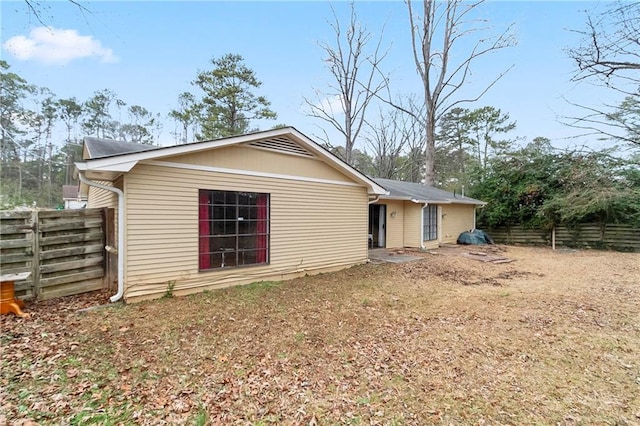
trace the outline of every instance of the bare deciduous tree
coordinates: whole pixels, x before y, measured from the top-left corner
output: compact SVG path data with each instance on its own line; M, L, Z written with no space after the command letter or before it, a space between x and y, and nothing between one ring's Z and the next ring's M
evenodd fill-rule
M624 83L632 83L634 93L638 89L637 85L640 81L640 18L640 3L634 2L618 2L597 16L587 12L586 29L573 31L583 36L581 43L577 48L569 49L567 52L570 58L574 60L578 69L574 79L576 81L595 78L609 87L624 91ZM622 85L611 83L614 77L621 79Z
M344 160L351 164L353 147L365 123L366 111L371 101L386 85L386 79L376 79L377 69L387 52L381 52L381 36L372 52L368 54L367 49L372 37L371 33L358 22L355 8L352 2L349 22L345 29L333 11L334 22L330 24L335 34L335 46L321 42L320 46L327 55L325 62L335 82L330 84L328 92L316 91L316 100L303 99L308 108L308 115L322 120L328 123L344 137ZM325 143L330 143L325 132ZM339 103L339 107L333 107L333 102Z
M398 173L401 166L401 156L407 143L407 124L414 120L396 108L389 112L380 109L378 118L375 124L368 124L368 130L365 135L365 141L371 148L373 152L373 164L375 177L394 179L398 178Z
M640 2L619 2L598 14L587 13L586 29L574 31L583 36L579 47L567 50L569 57L574 60L577 70L573 78L574 81L594 82L623 95L624 99L618 104L611 102L599 105L586 105L566 100L569 104L579 109L583 113L563 118L566 124L583 132L580 136L598 135L605 138L640 146L640 82Z
M462 0L452 0L444 2L432 0L422 0L422 14L415 12L413 2L406 0L412 40L413 57L417 71L423 84L424 114L420 116L389 101L393 105L412 115L424 124L426 140L424 159L425 164L424 181L425 185L433 185L435 181L435 151L436 129L438 122L447 111L459 104L477 101L509 70L507 69L486 85L476 91L474 96L459 98L459 91L468 81L471 71L471 66L478 58L515 44L510 26L497 36L486 35L490 30L486 21L472 16L484 1L467 2ZM478 35L470 50L465 53L458 50L463 40L470 40Z
M414 117L397 108L393 108L391 111L380 109L376 123L367 123L368 130L364 136L368 146L373 150L373 174L377 177L417 182L421 181L425 138L422 123L418 122ZM423 107L417 102L414 96L404 96L397 99L397 104L419 116L422 114Z

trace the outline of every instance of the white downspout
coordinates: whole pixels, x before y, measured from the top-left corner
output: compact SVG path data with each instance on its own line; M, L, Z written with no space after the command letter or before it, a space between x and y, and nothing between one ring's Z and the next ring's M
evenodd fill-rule
M124 193L120 189L95 182L88 179L84 176L83 172L79 172L80 181L90 186L92 186L109 191L114 192L118 195L118 236L117 247L118 269L118 282L117 293L109 298L111 302L117 302L123 297L124 291L124 200Z
M424 203L421 209L421 223L420 221L421 237L420 246L423 251L425 249L424 242L424 210L428 205L428 203Z

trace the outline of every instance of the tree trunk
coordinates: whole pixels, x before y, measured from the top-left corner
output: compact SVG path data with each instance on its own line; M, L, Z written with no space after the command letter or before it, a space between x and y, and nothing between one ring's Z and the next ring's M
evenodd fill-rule
M352 132L351 109L351 103L350 101L344 106L345 114L345 162L351 165L352 163L352 153L354 142Z
M430 186L434 186L435 182L435 146L436 132L434 108L428 108L425 125L426 129L425 163L424 185Z

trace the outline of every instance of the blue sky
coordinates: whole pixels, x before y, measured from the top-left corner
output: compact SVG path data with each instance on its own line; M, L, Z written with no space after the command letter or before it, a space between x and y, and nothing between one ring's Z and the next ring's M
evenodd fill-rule
M32 43L42 25L28 10L25 1L2 1L0 5L2 20L2 58L10 64L12 70L33 84L48 87L60 98L72 97L85 101L97 90L109 88L130 105L137 104L164 116L177 105L178 95L184 91L198 92L191 84L198 70L207 69L211 58L230 53L240 53L264 84L257 93L266 96L279 116L276 122L255 123L264 129L278 123L291 125L310 136L320 135L328 126L305 115L304 97L314 97L314 89L324 91L332 80L323 63L324 52L318 47L318 42L332 43L334 35L327 22L332 19L331 4L341 21L347 22L349 3L300 1L280 2L81 2L90 11L83 11L66 1L43 2L42 20L67 42L20 54L8 47ZM569 30L584 27L585 10L603 10L605 4L593 2L488 1L479 11L497 33L513 22L517 45L477 61L465 92L471 94L480 90L495 76L513 64L513 69L478 103L465 105L472 108L489 105L499 108L518 122L514 135L530 140L537 136L549 137L557 147L595 141L566 139L578 132L559 123L558 116L571 114L573 110L563 98L595 105L608 99L609 94L587 84L572 84L573 66L564 49L576 46L580 38ZM391 89L394 94L420 93L420 83L412 59L406 6L401 2L355 2L360 21L378 38L384 24L383 45L391 47L382 68L391 73ZM173 125L168 118L159 142L164 145L174 144Z

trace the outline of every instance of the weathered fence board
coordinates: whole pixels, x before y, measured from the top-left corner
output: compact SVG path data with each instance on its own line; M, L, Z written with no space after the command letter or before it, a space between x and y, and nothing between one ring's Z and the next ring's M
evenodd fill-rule
M45 299L85 292L102 288L106 261L104 246L106 241L105 232L105 216L108 212L102 209L83 209L81 210L47 211L28 211L24 212L8 211L0 211L0 267L4 273L32 272L30 279L16 283L17 296L25 298L34 297Z
M96 269L92 271L70 274L48 278L44 278L40 280L40 286L43 288L65 284L83 282L84 289L83 292L89 291L101 288L101 286L95 288L95 285L87 285L86 281L90 279L89 284L92 284L96 279L100 278L104 275L103 271ZM62 292L64 291L57 287L56 292ZM48 294L51 290L47 289Z
M19 253L15 254L2 254L2 260L3 264L27 263L31 261L33 257L31 253ZM3 270L4 272L4 267Z
M90 220L68 221L63 222L61 221L56 221L52 223L45 223L41 224L39 228L41 232L49 232L58 231L71 230L75 229L79 227L86 228L102 228L102 219L97 220Z
M94 241L102 238L103 234L101 230L98 232L89 232L85 234L73 235L68 235L49 237L42 238L42 244L50 245L65 244L85 242L90 241Z
M587 248L610 249L622 251L640 251L640 229L628 225L614 224L582 224L570 227L559 226L555 228L555 242L557 246L562 246L580 248ZM552 242L552 230L530 229L517 226L503 227L488 230L489 235L498 243L530 245L539 245L550 246Z
M98 212L102 212L102 209L78 209L76 210L42 210L38 212L41 219L46 219L62 217L63 218L67 218L70 216L79 218L90 217L96 217Z
M59 297L62 297L74 294L79 294L84 293L88 291L83 281L79 281L77 282L68 284L63 287L51 286L53 287L48 288L47 295L47 299L51 299Z
M100 265L102 270L103 258L101 254L99 257L87 258L83 259L57 263L46 265L40 265L40 273L44 274L56 272L64 272L72 270L88 268L93 266Z
M4 235L9 234L14 234L27 233L32 231L31 227L32 226L28 224L26 224L21 225L8 225L0 226L0 234Z
M11 240L6 240L2 239L4 240L0 240L0 249L19 248L27 247L31 247L32 245L31 241L29 239ZM3 239L6 236L1 233L0 234L1 235Z
M32 272L33 248L32 213L28 211L11 212L3 211L0 214L0 270L5 274L28 272ZM18 296L29 297L35 296L33 275L26 280L22 280L15 283L15 291Z
M72 256L95 253L100 253L104 251L104 246L100 244L95 245L88 245L80 247L76 247L61 249L51 250L41 253L40 258L42 260L46 260L56 258Z

